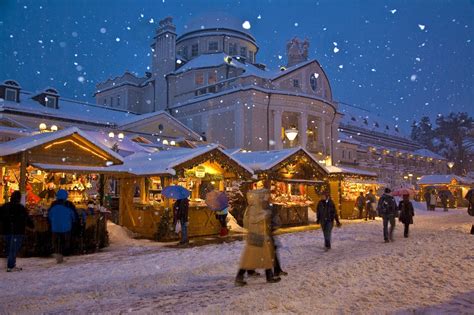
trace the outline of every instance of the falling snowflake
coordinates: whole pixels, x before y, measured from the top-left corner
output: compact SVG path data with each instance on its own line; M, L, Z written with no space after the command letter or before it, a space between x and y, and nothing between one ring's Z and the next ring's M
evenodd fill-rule
M78 33L76 32L72 32L72 36L75 37L79 36L78 35Z
M415 60L419 62L422 60L418 57L416 57Z
M154 23L154 19L152 17L149 21L150 24L153 24Z
M412 82L416 81L417 77L417 75L416 74L412 74L410 78L410 79Z
M116 40L116 42L120 42L120 38L118 37L114 40Z
M426 26L422 24L418 24L418 27L421 28L419 29L423 31L424 30Z
M82 76L80 76L76 79L81 83L83 83L85 80L86 79Z
M104 34L106 33L106 28L102 27L100 30L101 33Z
M371 69L372 72L376 72L376 69L374 68Z
M249 21L244 21L242 25L243 28L248 30L249 29L251 28L251 25Z
M340 69L343 69L343 65L342 64L338 66Z
M299 24L296 22L294 24L295 27L298 27Z
M334 47L333 51L335 52L333 53L338 53L339 52L339 48L335 47Z
M393 14L394 14L398 11L395 9L393 9L389 11Z
M259 14L257 18L257 19L261 19L262 18L260 14Z
M337 42L333 42L333 45L336 46L339 44Z
M278 59L280 59L281 61L282 57L281 55L280 55L278 55Z
M315 73L313 74L316 79L319 77L319 73Z

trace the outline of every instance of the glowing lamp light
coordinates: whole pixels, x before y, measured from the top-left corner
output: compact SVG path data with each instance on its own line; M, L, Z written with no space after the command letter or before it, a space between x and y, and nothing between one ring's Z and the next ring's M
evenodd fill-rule
M168 140L165 139L162 141L163 145L168 145L169 144Z
M175 146L176 144L176 143L173 139L171 142L170 140L170 145Z
M108 136L110 137L108 138L114 138L115 136L114 132L109 132Z
M52 125L50 128L51 131L54 132L58 130L58 127L56 125Z
M124 138L124 134L123 133L119 133L118 135L118 139L121 140L125 139Z
M232 59L232 57L230 56L226 56L224 59L225 62L229 64L231 63Z
M294 127L292 127L290 128L285 130L285 134L287 138L291 141L295 140L298 134L298 130Z
M447 163L447 166L451 169L452 169L455 163L451 161Z
M106 166L110 166L114 164L112 161L106 161Z
M47 129L47 125L44 123L40 123L39 126L39 130L41 131L45 131Z

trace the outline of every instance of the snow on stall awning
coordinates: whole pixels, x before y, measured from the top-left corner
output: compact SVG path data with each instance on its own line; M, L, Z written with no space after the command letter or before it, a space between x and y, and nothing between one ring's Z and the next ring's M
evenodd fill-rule
M33 163L31 165L44 171L57 172L85 173L108 174L127 173L123 171L118 172L110 167L103 167L83 166L67 165L57 164L37 163Z
M453 181L451 180L456 180L459 184L463 184L470 185L474 184L474 180L468 178L450 174L448 175L444 175L438 174L440 175L427 175L421 176L420 181L419 179L417 183L422 185L426 185L445 184L445 185L449 184Z
M17 139L0 144L0 156L6 156L19 153L42 145L53 141L59 139L75 134L79 135L99 148L104 151L109 155L122 163L123 159L120 155L98 141L92 137L87 133L81 130L76 127L72 127L54 132L41 133L34 135L22 137Z
M327 171L314 159L313 155L303 148L301 147L294 147L296 148L278 150L266 151L257 151L245 152L241 150L226 150L226 151L243 164L250 168L255 172L266 171L271 169L286 159L290 157L300 151L302 151L315 163L320 166L322 172L327 174Z
M377 174L373 172L368 171L359 169L346 167L340 166L324 166L326 170L327 170L329 174L341 174L356 175L360 175L370 177L377 177Z
M218 145L212 144L214 145L203 146L195 148L179 148L155 152L151 153L141 152L133 154L124 158L124 164L117 166L111 166L110 169L116 171L121 171L133 174L138 176L153 175L176 175L175 167L187 162L214 150L217 150L233 161L251 174L253 174L252 170L247 167L231 156L220 149Z

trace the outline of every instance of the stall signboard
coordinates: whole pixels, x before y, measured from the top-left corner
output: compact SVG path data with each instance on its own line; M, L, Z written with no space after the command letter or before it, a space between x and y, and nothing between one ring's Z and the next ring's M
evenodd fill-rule
M198 178L204 178L206 174L205 169L205 167L203 166L198 166L196 167L195 176Z

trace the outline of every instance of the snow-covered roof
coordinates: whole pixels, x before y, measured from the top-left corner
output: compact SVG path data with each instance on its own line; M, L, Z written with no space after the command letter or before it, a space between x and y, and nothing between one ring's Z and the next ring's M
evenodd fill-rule
M231 149L225 151L233 157L242 163L250 168L254 171L265 171L269 170L286 159L297 153L298 151L302 151L317 164L320 165L313 155L303 148L301 147L294 147L296 148L284 149L280 150L262 151L255 151L247 152L247 151ZM321 170L326 173L328 172L325 169L321 167Z
M42 170L50 171L55 172L64 172L87 173L110 174L115 174L118 173L110 167L105 166L105 167L84 166L80 165L66 165L58 164L36 163L32 163L33 166ZM122 171L121 173L126 173Z
M469 178L450 174L448 175L425 175L421 177L418 181L418 184L426 185L429 184L450 184L453 179L462 184L467 184L469 185L474 184L474 180L473 180Z
M124 138L120 140L117 137L117 135L111 139L108 134L108 132L102 131L83 131L86 133L92 138L96 141L109 148L112 148L117 143L118 153L125 156L131 153L142 152L151 152L156 151L151 148L142 146L139 143L132 141L128 135L124 135Z
M419 149L414 151L414 154L426 157L434 158L435 159L446 160L446 158L442 156L427 149Z
M165 174L176 175L175 167L181 164L214 150L218 150L250 173L253 174L252 170L225 152L217 145L215 144L189 149L187 148L171 149L164 151L160 151L152 153L142 152L133 154L124 158L124 165L111 166L111 170L117 171L121 171L134 174L138 176Z
M75 127L65 129L54 132L41 133L34 135L18 138L14 140L3 143L0 143L0 156L6 156L18 153L48 143L57 139L63 138L74 134L78 134L104 151L111 156L112 156L119 161L123 160L121 156L117 153L113 151L95 139L87 133Z
M67 99L60 97L58 100L58 109L50 108L42 105L33 99L33 93L22 91L20 94L20 103L4 100L5 99L0 100L0 111L5 111L10 110L25 113L33 113L36 115L44 117L48 116L54 118L58 118L66 120L79 120L79 121L105 125L113 125L118 121L135 116L135 114L125 111L110 108L94 104L86 103L74 100Z
M342 132L340 132L339 135L339 141L337 142L344 142L358 145L362 143L361 142L354 139L353 139L351 135L348 135Z
M382 116L378 114L365 109L341 103L339 103L339 107L338 111L344 115L341 121L341 126L344 127L344 125L356 127L362 129L368 130L372 132L377 132L388 135L393 136L404 138L409 138L400 130L398 124L394 121L390 121L389 117Z
M346 167L340 166L324 166L328 173L333 174L346 174L361 175L373 177L377 177L377 174L373 172L368 171L359 169Z

